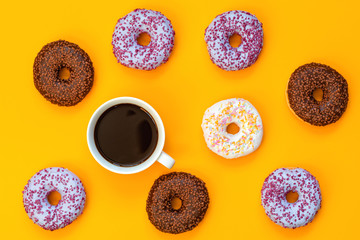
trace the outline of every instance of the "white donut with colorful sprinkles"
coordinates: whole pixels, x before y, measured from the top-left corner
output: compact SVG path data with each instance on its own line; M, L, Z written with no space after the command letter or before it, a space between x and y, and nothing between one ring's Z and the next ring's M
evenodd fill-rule
M229 159L236 158L250 154L260 146L263 135L263 127L261 118L258 112L255 108L249 101L239 98L233 98L218 102L206 110L203 117L202 126L205 140L209 149L221 156ZM233 123L239 127L238 133L232 134L227 132L227 126Z
M240 70L248 67L255 63L263 47L263 31L262 24L255 16L248 12L238 10L225 12L219 15L210 23L205 32L205 39L210 57L213 63L224 70L231 71ZM241 36L241 43L236 49L230 45L229 39L233 34L237 34Z
M23 191L23 202L26 212L31 220L41 227L47 230L55 230L66 226L74 221L83 211L86 196L84 188L82 183L78 177L70 171L66 169L57 167L50 167L42 170L35 174L28 182ZM54 191L61 193L61 199L57 205L51 205L48 201L47 196Z
M132 68L146 70L151 70L156 68L167 61L173 48L175 32L169 19L159 12L145 9L136 9L118 20L112 38L113 52L118 61L125 66ZM138 44L137 39L140 34L145 32L149 34L151 38L150 42L146 47Z
M268 217L277 224L285 228L296 228L304 226L311 222L320 208L322 199L319 184L315 177L305 170L301 168L290 169L284 168L280 168L271 173L266 179L261 190L261 196L262 204ZM290 191L298 193L298 198L296 202L290 203L287 201L286 196Z

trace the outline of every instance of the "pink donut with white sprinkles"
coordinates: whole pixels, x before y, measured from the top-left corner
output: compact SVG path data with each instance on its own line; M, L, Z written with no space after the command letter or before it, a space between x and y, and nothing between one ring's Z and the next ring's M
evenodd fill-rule
M263 47L263 32L262 23L253 15L244 11L236 10L234 11L229 11L219 15L215 18L207 28L205 32L205 39L210 57L213 63L224 70L231 71L240 70L248 67L255 63ZM235 33L241 36L241 43L236 49L230 45L229 38Z
M320 208L322 199L319 184L315 177L305 170L300 168L290 169L284 168L280 168L271 173L266 179L261 190L261 195L262 205L264 208L266 213L271 220L277 224L285 228L296 228L304 226L311 222ZM287 201L286 196L290 191L298 193L298 198L296 202L290 203Z
M218 102L206 110L203 117L202 126L204 137L207 144L208 148L217 154L225 158L229 159L241 157L249 154L256 150L260 146L263 135L263 126L261 118L258 112L255 108L249 101L239 98L233 98ZM234 124L238 126L239 130L237 133L233 134L227 132L227 128L230 124Z
M167 61L174 46L174 37L175 33L169 19L159 12L145 9L137 9L123 17L119 19L116 25L112 38L113 52L118 61L123 65L132 68L146 70L151 70L156 68ZM138 44L137 39L140 34L145 32L149 34L151 38L150 42L146 47Z
M38 225L43 228L51 231L65 227L71 223L83 212L86 196L84 188L82 183L78 177L70 171L66 169L57 167L50 167L42 170L36 173L28 182L23 191L23 202L26 212L31 220ZM48 201L47 196L54 191L61 193L61 199L57 205L51 205Z

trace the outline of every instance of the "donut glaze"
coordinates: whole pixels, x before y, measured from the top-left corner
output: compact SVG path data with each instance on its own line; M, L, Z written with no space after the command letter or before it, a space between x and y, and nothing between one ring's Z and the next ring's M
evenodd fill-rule
M263 127L261 117L253 105L246 100L239 98L233 98L218 102L206 110L203 117L202 126L205 140L210 150L223 157L229 159L236 158L250 154L260 146L263 134ZM232 123L235 123L240 128L239 132L235 134L231 134L227 132L227 126Z
M324 126L336 122L346 110L348 101L348 85L346 80L337 71L326 65L317 63L311 63L298 67L292 74L288 83L287 92L288 103L293 112L301 119L306 122L316 126ZM318 101L314 98L313 93L316 89L321 89L323 92L323 97L321 101Z
M192 230L194 228L202 221L208 208L209 202L209 197L207 189L204 182L198 178L188 173L180 172L174 172L160 176L156 181L155 181L149 193L147 201L146 208L150 222L160 231L168 233L177 234ZM173 209L171 202L173 198L179 198L182 202L181 206L178 210Z
M296 228L307 225L308 223L312 221L321 206L321 194L319 184L315 177L305 170L300 168L291 169L281 168L276 170L266 178L261 191L261 201L267 215L273 222L285 228ZM294 203L289 203L286 198L286 196L290 191L299 193L298 200Z
M226 12L219 15L210 23L205 32L205 39L210 57L213 63L224 70L231 71L240 70L248 67L255 63L263 47L263 34L262 23L252 14L244 11L236 10ZM236 33L241 36L241 43L239 47L235 48L230 45L229 38Z
M174 37L175 33L169 19L159 12L145 9L137 9L123 17L119 19L116 25L112 38L113 52L118 61L123 65L132 68L146 70L151 70L156 68L163 63L167 62L174 45ZM137 39L140 34L145 32L149 34L151 38L151 42L146 46L142 46L137 43Z
M44 229L53 231L65 227L74 221L83 211L86 196L84 188L79 178L69 170L63 168L51 167L42 170L35 174L28 182L23 191L23 202L26 212L31 220ZM61 193L61 199L57 205L52 205L48 202L47 195L54 191Z
M37 90L49 101L60 106L71 106L75 105L84 99L92 87L94 78L94 70L92 62L88 54L77 45L63 40L59 40L45 45L38 54L35 60L33 68L34 84ZM66 68L70 71L70 76L67 80L59 78L59 73L62 68Z

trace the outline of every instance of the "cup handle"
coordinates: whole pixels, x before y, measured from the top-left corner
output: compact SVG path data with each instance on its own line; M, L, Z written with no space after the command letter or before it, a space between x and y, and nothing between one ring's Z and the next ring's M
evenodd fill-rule
M175 160L167 154L165 152L161 152L161 153L158 159L156 160L166 167L170 169L172 168L175 163Z

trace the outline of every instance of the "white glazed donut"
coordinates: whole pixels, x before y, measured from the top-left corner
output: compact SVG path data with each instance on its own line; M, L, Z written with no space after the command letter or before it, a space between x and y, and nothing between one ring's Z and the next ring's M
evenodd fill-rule
M29 217L31 219L39 226L47 230L55 230L66 226L71 223L82 213L84 206L86 197L84 188L79 178L69 170L63 168L53 167L44 169L35 174L28 182L23 191L23 202L25 210ZM48 202L47 195L54 191L61 193L61 199L57 205L52 205Z
M154 69L167 61L173 48L174 42L174 37L175 33L171 23L166 17L159 12L145 9L137 9L123 17L119 19L116 25L112 38L113 52L118 61L125 66L132 68L146 70L150 70ZM142 46L137 43L137 39L140 34L146 32L151 36L151 42L146 46Z
M305 170L300 168L290 169L284 168L280 168L271 173L266 179L261 190L261 196L262 204L268 217L274 222L279 225L286 228L295 228L307 225L308 223L312 221L321 206L321 194L319 184L315 177ZM293 203L289 203L286 198L286 196L290 191L298 193L298 200Z
M237 158L249 154L257 149L261 143L263 134L263 127L261 117L253 105L246 100L239 98L230 99L221 101L215 104L206 110L203 117L202 126L204 137L208 147L214 152L222 157L230 159L233 158ZM239 132L235 134L231 134L227 132L227 126L232 123L234 123L240 128Z
M206 29L205 34L205 39L212 62L222 69L229 71L241 70L250 66L256 61L263 47L263 34L262 23L253 15L244 11L237 10L235 11L229 11L217 16ZM229 38L236 33L241 36L241 43L239 47L235 48L230 45Z

